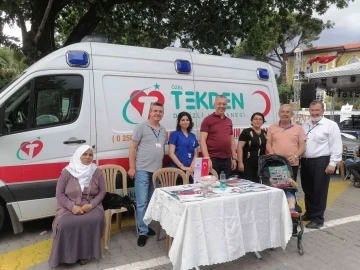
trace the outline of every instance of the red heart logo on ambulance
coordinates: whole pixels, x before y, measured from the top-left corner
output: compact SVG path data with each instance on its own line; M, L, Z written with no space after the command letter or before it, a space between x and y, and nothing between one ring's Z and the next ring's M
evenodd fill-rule
M43 147L43 143L39 140L34 140L36 141L28 142L30 141L21 143L20 149L25 153L31 158L33 158L37 156L41 151ZM32 153L29 152L33 151L32 152ZM32 156L29 155L32 154Z
M144 104L145 103L138 100L142 97L150 96L157 97L157 102L164 104L165 99L161 92L154 90L150 92L147 95L144 91L138 90L136 90L132 92L130 96L132 106L138 111L140 115L143 115Z

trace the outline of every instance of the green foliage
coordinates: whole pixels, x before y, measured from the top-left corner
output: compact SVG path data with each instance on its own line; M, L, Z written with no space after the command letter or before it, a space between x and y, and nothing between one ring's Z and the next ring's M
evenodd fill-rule
M312 18L311 15L298 12L299 13L289 13L283 12L279 11L275 12L261 21L254 25L246 39L240 44L241 49L234 51L239 54L253 55L258 60L268 62L275 67L281 70L281 81L286 83L286 64L288 55L287 50L289 47L291 53L300 46L312 47L312 42L318 39L321 32L325 29L333 27L333 23L329 21L325 22L317 18Z
M278 89L280 102L282 104L289 104L290 102L293 98L293 88L291 84L286 83L282 83L278 85Z
M18 50L11 49L6 47L2 48L0 48L0 88L4 87L6 85L14 78L20 74L27 66L27 64L25 56Z
M122 44L160 48L173 45L175 40L179 40L182 47L195 49L203 53L216 54L229 54L233 53L239 39L247 41L246 51L252 48L257 50L257 56L273 47L274 41L279 42L276 36L280 37L279 32L284 33L285 23L279 25L278 20L286 18L295 12L301 16L310 18L313 12L322 14L328 9L330 4L335 4L340 8L345 8L350 0L288 0L280 1L258 0L249 1L241 0L171 0L167 1L161 0L60 0L53 1L37 0L28 1L21 0L0 0L0 8L3 12L0 22L0 26L4 24L16 24L21 28L23 44L21 49L31 62L35 61L62 46L78 42L86 35L97 34L102 34L108 37L110 42ZM10 37L4 36L0 30L0 44L14 44ZM31 28L27 29L25 25L26 20L31 22ZM266 42L262 42L262 37L266 37ZM47 5L52 2L51 8Z
M275 74L275 77L277 85L279 95L279 99L281 104L289 104L291 100L292 100L294 95L293 91L293 86L290 84L281 82L281 77L277 74Z
M360 110L360 99L355 97L355 96L353 93L351 97L349 95L346 97L345 98L342 94L339 98L337 94L335 96L335 110L341 110L341 107L344 105L348 104L353 105L353 110ZM326 99L328 108L330 108L331 98L327 97Z

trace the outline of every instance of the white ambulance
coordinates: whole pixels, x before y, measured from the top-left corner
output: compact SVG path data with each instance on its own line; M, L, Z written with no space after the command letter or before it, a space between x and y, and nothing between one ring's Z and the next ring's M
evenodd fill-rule
M30 67L18 78L0 92L0 228L3 224L5 212L8 211L15 234L21 232L23 222L55 215L56 206L55 191L56 183L62 169L66 166L77 147L82 144L87 144L93 147L97 164L119 164L128 170L128 150L135 125L147 119L151 102L158 101L164 103L165 114L161 123L169 132L175 129L177 114L183 110L191 113L195 126L193 132L198 136L202 119L214 111L213 103L216 96L222 94L228 98L228 105L226 115L232 119L234 127L234 140L238 137L242 128L249 127L252 113L257 112L264 113L267 126L276 121L279 107L279 98L273 70L268 64L256 61L197 54L187 50L168 48L162 50L91 42L85 42L72 45L58 50L42 59ZM121 189L120 180L117 188Z

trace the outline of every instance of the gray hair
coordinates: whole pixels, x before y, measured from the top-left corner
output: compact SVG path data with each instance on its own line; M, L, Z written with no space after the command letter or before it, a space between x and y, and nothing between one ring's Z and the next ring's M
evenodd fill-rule
M215 99L221 98L226 99L228 98L223 95L217 95Z
M293 112L293 107L289 104L282 104L279 109L279 114L281 112L281 108L284 107L289 107L292 114Z
M315 100L311 102L309 106L309 107L319 104L321 105L322 110L324 110L324 103L318 100Z

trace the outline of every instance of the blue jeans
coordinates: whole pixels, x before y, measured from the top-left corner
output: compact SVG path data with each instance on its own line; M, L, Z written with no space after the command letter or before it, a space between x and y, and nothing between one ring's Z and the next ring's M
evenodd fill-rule
M139 233L139 235L148 235L148 226L144 223L143 219L145 215L146 211L152 195L154 191L154 189L152 181L152 177L153 173L141 170L136 170L135 183L135 191L136 201L137 209L136 207L137 215L137 222Z

